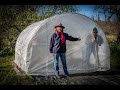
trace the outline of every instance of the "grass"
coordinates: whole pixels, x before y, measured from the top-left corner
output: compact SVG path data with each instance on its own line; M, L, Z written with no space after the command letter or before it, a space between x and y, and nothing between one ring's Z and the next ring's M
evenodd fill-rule
M6 57L0 57L0 85L32 85L35 83L33 81L29 76L25 75L17 75L15 71L13 69L12 63L14 59L14 57L12 56L8 56Z

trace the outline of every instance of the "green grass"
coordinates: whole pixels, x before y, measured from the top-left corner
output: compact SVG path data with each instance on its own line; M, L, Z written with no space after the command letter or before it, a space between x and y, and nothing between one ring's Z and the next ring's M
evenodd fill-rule
M0 57L0 85L32 85L35 83L33 81L29 76L25 75L17 75L15 71L14 72L12 63L14 59L14 57L12 56L9 56L5 57Z
M110 45L110 58L111 68L114 69L120 70L120 45Z

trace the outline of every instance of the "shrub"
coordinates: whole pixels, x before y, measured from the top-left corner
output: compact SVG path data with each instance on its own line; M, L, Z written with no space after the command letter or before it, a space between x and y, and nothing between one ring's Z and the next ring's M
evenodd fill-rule
M110 58L111 68L114 69L120 69L120 45L110 45Z

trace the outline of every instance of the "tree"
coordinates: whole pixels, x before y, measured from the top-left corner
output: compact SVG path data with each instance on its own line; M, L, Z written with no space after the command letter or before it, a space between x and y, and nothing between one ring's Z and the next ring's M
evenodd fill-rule
M108 31L113 32L111 33L116 35L117 33L117 42L119 45L120 41L120 26L119 28L120 24L120 5L96 5L95 8L96 11L97 9L100 13L104 14L108 22L110 22L110 19L115 15L117 18L117 20L110 24L111 23L107 23L107 25L105 25L105 30L110 30ZM115 19L114 18L114 20L115 20ZM117 22L116 23L116 21L117 21ZM110 27L107 27L108 26Z
M41 16L42 19L44 19L48 17L55 15L53 14L58 14L66 12L76 12L78 8L74 5L39 5L37 8L38 11L40 16Z
M110 20L114 14L115 15L116 15L119 23L120 21L120 5L96 5L95 8L95 10L98 10L100 14L101 13L105 15L105 18L107 18L107 20Z
M96 20L94 18L94 15L92 15L91 18L92 20Z
M1 15L0 16L0 42L1 40L0 44L0 48L1 52L0 53L9 52L14 52L15 43L18 36L23 29L30 24L34 22L39 20L39 16L38 16L36 11L35 6L26 5L28 6L22 5L1 5L0 8Z

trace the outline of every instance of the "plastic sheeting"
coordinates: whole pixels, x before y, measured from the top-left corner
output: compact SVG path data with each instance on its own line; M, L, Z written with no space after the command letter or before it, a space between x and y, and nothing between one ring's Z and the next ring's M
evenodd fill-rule
M17 40L15 50L15 59L14 61L18 66L20 68L28 74L31 75L44 75L42 76L50 75L54 75L53 60L53 56L49 51L50 38L55 31L54 26L58 24L58 23L62 23L65 27L64 32L65 32L74 37L80 37L81 39L81 41L74 41L76 42L71 41L67 41L66 43L67 49L66 56L67 60L67 64L68 70L70 74L81 73L85 73L99 71L104 71L110 69L110 53L109 46L104 33L101 29L94 21L87 17L83 15L70 13L63 13L65 14L55 15L42 21L37 22L32 24L26 28L22 31ZM93 42L92 35L92 31L95 26L98 30L98 39L97 37L98 42ZM64 74L61 62L61 60L59 60L59 62L60 74ZM100 44L101 44L101 46L97 45Z

